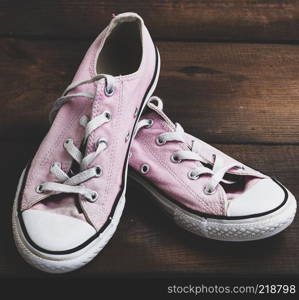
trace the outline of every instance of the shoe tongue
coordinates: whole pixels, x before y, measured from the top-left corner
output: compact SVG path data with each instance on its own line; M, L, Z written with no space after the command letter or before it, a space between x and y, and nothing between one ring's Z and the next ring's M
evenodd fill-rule
M156 118L158 118L165 122L168 127L172 130L175 130L176 126L167 116L163 111L163 103L161 99L157 97L153 96L155 97L151 97L147 104L149 111L145 116L154 114Z

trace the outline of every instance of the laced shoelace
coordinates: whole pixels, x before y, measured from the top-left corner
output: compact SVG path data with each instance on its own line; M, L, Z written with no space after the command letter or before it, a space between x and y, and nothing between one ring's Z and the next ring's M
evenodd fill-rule
M185 160L189 160L201 162L199 166L189 171L187 175L189 179L193 180L197 180L202 175L211 175L209 183L204 187L204 193L208 195L214 194L218 185L222 182L228 184L232 184L236 182L224 179L225 174L232 169L244 169L244 166L233 163L228 164L224 165L223 159L215 154L213 156L213 161L212 163L208 161L200 155L200 143L194 139L191 146L192 147L188 146L189 150L179 150L173 153L170 158L173 163L180 163ZM156 138L156 144L160 146L164 145L168 142L179 142L186 143L184 136L184 130L179 123L175 123L175 132L167 132L163 133ZM142 128L150 128L153 124L153 120L149 119L142 119L137 125L136 129L135 134ZM212 165L212 169L205 166L206 165Z
M102 172L102 168L98 166L87 168L99 154L108 147L108 142L102 138L96 142L96 150L85 156L74 143L72 139L67 139L63 145L66 152L80 165L80 172L70 178L63 170L60 162L54 162L49 171L57 178L58 182L45 182L36 187L36 191L39 193L47 192L66 193L72 193L84 196L88 201L93 202L97 200L98 196L97 192L80 185L84 182L92 178L101 176ZM76 82L68 86L61 97L56 100L50 113L50 121L53 121L55 115L60 108L71 99L81 97L85 97L89 99L94 99L95 95L83 92L77 93L67 94L72 90L79 86L97 81L101 79L105 79L105 92L106 96L112 96L114 89L114 77L104 74L99 74L89 80ZM112 117L110 112L104 111L105 112L90 120L85 114L80 120L80 125L85 128L85 132L83 144L86 144L88 138L93 131L110 121Z

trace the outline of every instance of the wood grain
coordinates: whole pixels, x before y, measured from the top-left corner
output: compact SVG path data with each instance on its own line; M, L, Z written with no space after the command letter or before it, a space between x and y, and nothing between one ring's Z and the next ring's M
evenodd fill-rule
M160 210L144 192L129 184L127 195L127 204L119 228L109 244L90 264L69 276L130 274L155 274L161 276L168 274L186 274L197 273L201 274L254 275L299 275L299 259L298 255L299 247L298 240L299 219L297 214L295 222L283 233L268 239L254 242L238 243L218 242L197 237L180 229L169 219ZM2 179L2 201L0 201L0 276L47 276L27 265L18 255L12 239L11 230L11 208L19 175L33 153L38 142L1 142L1 157L5 157L1 164L0 170L1 174L7 174ZM276 177L290 189L298 199L299 193L298 176L299 170L299 150L299 146L264 145L260 146L250 145L216 145L215 146L248 164Z
M156 94L161 96L165 101L165 109L173 119L178 121L191 133L209 142L226 143L299 144L299 90L298 85L299 63L299 45L255 44L158 42L158 44L162 59L162 70ZM48 127L48 113L54 101L70 82L89 44L83 41L32 41L2 37L0 41L0 88L1 92L0 129L0 137L4 140L37 140L43 137Z
M134 11L143 16L153 36L158 39L210 41L299 41L299 0L264 0L260 1L252 0L219 0L215 1L205 0L150 0L146 1L132 0L125 0L95 1L89 0L73 1L65 0L61 1L55 0L40 1L36 0L27 1L4 0L0 1L0 35L36 37L87 38L96 36L110 20L112 13L119 13L127 11Z
M299 90L298 85L299 63L299 0L215 0L151 0L147 1L127 0L93 1L89 0L71 1L63 0L29 1L1 0L0 5L0 106L1 171L2 197L0 204L0 277L49 277L27 265L17 253L12 239L11 224L11 209L19 175L34 152L48 128L48 113L54 101L71 81L91 41L109 22L111 14L126 11L135 11L143 16L154 38L160 41L157 45L162 58L162 70L156 94L161 96L165 103L165 109L172 119L180 122L187 131L201 138L247 164L277 178L299 198ZM171 274L244 275L299 275L298 215L292 226L282 233L266 240L244 243L231 243L212 241L197 237L180 229L166 217L144 192L129 184L127 195L127 205L118 230L112 240L99 256L84 268L68 276L83 277L87 275L102 276L121 274L164 276Z

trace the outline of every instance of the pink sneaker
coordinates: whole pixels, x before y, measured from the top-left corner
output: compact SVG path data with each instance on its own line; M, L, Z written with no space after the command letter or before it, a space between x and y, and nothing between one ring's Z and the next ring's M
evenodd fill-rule
M189 231L201 236L217 240L232 241L244 241L262 239L276 234L285 229L293 221L296 210L296 201L294 197L282 184L271 178L242 164L202 141L186 133L178 123L174 124L163 112L163 103L158 97L152 97L148 104L149 112L143 116L137 127L137 133L132 146L131 152L129 176L149 193L175 221L180 226Z
M53 273L68 272L83 266L96 256L107 243L114 233L118 224L124 207L129 150L132 139L132 133L145 106L157 83L160 65L159 55L141 18L135 13L124 13L114 17L107 28L101 33L89 49L74 78L73 82L56 102L50 115L53 124L34 157L23 172L18 185L13 212L13 231L17 248L26 261L41 270Z

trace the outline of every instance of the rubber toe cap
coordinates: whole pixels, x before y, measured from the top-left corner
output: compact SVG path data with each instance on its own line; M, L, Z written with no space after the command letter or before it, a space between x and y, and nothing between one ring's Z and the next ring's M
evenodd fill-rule
M281 186L273 180L269 178L263 179L247 191L235 199L230 201L227 211L227 216L241 216L252 215L256 214L265 213L274 209L280 206L285 199L285 192Z
M49 251L64 251L72 249L82 244L96 233L96 231L92 226L85 222L75 218L59 214L33 209L30 209L23 212L22 215L24 223L27 233L34 244L43 249Z

